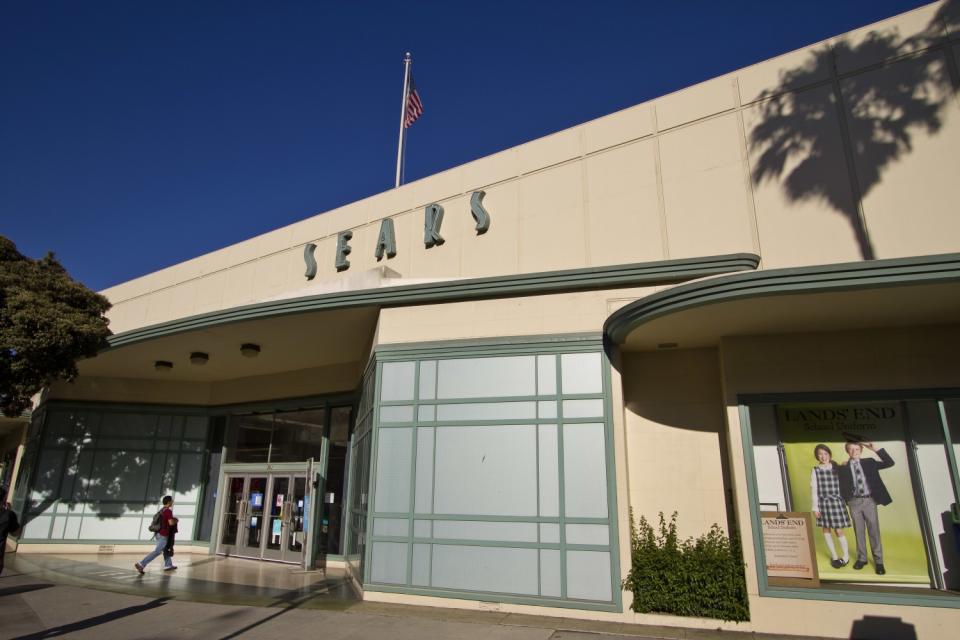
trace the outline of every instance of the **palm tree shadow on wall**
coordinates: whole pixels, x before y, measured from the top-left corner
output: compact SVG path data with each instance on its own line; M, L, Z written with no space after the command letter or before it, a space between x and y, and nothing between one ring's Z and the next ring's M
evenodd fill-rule
M871 31L854 43L848 38L838 39L814 51L803 65L781 72L779 86L766 90L759 96L760 119L748 137L753 157L752 180L757 185L766 182L779 183L790 202L821 201L846 218L852 229L863 259L874 259L876 254L858 204L883 180L885 171L912 152L917 133L937 134L943 126L945 113L958 89L957 69L945 33L960 33L960 0L946 1L922 31L904 39L895 29ZM836 158L842 147L838 135L846 136L846 162L850 175L824 175L830 158ZM842 60L842 67L838 72L837 61Z

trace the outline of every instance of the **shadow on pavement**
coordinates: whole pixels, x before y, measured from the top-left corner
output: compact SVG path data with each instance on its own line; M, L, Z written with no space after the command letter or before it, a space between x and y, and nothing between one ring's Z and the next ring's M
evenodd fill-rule
M141 605L128 607L75 622L35 633L19 636L12 640L37 640L56 637L96 626L162 606L171 598L159 598Z
M56 585L49 583L45 583L41 584L35 584L23 585L12 587L0 588L0 597L12 595L54 587Z

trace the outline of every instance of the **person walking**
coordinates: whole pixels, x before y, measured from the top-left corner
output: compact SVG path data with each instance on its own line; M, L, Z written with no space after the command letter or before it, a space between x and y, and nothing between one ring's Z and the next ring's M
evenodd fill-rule
M0 499L0 573L1 575L4 567L4 558L8 534L15 534L20 530L20 525L15 512L12 509L10 504Z
M164 571L169 571L177 568L172 561L172 545L170 552L167 551L168 541L172 534L172 529L176 526L177 520L172 513L173 501L173 496L167 495L162 498L162 508L159 513L160 529L155 533L156 545L154 550L149 553L139 562L135 563L135 569L142 575L147 565L154 559L162 554L164 558Z

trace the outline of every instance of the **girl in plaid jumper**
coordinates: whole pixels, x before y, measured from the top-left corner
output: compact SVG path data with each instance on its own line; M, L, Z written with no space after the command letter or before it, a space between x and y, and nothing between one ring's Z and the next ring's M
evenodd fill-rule
M840 494L840 485L837 470L837 463L832 460L832 452L826 444L817 444L814 450L814 455L818 462L811 472L811 487L812 509L817 521L817 525L821 527L826 545L831 555L831 567L840 568L849 564L849 548L843 529L851 527L852 523L844 501ZM833 535L839 541L842 553L842 558L838 556L834 542Z

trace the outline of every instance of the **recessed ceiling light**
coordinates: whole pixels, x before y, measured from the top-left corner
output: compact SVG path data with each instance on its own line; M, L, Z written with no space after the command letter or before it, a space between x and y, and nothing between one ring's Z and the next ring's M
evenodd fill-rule
M657 346L658 349L671 349L676 348L678 347L678 343L674 342L667 342L665 343L659 343Z
M260 353L261 349L260 345L252 343L245 343L241 345L240 350L242 355L249 358L257 357Z
M154 364L155 370L160 372L167 371L171 370L174 366L172 362L168 361L161 360L157 360Z
M209 358L209 354L202 352L192 352L190 355L190 362L195 365L204 365L208 362Z

